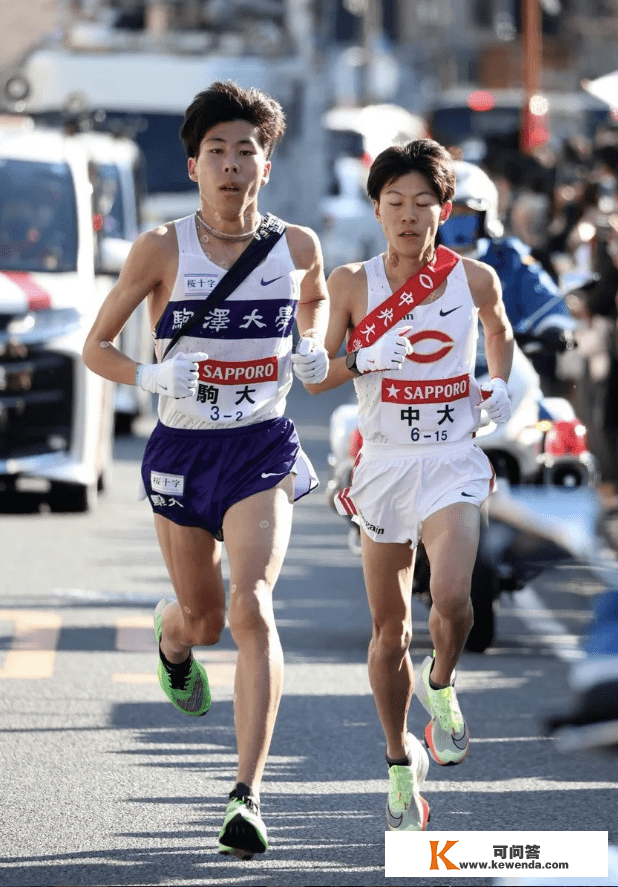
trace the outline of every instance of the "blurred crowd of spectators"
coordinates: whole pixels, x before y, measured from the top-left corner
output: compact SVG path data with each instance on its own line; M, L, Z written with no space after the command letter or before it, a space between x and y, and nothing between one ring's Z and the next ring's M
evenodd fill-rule
M601 480L600 489L607 508L618 508L618 122L600 127L593 139L581 137L565 142L560 151L542 149L533 157L507 152L487 157L483 165L499 189L501 217L507 234L517 236L530 246L533 255L559 285L578 324L576 334L577 348L562 355L557 364L556 371L561 392L571 400L578 415L588 429L589 445L598 461Z

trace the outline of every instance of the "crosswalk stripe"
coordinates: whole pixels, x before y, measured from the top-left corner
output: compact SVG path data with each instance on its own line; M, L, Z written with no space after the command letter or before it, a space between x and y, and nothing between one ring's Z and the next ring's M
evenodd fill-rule
M59 615L47 612L12 610L0 610L0 622L14 623L14 638L11 648L7 653L0 671L0 679L43 679L51 677L53 673L56 647L61 626L61 619Z

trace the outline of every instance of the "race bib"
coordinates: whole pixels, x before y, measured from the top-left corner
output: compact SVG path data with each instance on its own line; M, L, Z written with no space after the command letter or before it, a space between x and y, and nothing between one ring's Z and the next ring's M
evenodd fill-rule
M199 404L203 404L209 421L214 422L220 421L228 423L232 420L237 421L250 417L263 403L276 397L278 389L278 362L276 356L249 361L236 362L209 360L199 363L198 386L194 396Z
M381 394L381 430L383 435L394 443L407 444L428 444L460 440L478 426L479 416L480 388L475 379L467 373L454 378L422 381L383 379Z

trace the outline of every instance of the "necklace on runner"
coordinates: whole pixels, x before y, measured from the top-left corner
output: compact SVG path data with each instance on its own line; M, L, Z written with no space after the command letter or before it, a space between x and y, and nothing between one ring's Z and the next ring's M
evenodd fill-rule
M260 216L256 225L251 231L239 234L229 234L212 227L203 219L199 210L194 213L197 221L209 235L225 242L241 242L254 237L258 230L261 223ZM202 242L208 242L208 236L198 234L199 238Z

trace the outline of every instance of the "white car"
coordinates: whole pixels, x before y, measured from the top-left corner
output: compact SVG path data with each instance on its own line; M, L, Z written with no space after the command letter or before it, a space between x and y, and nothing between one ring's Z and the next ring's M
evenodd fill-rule
M123 264L133 243L141 231L141 206L144 189L144 157L137 144L130 139L103 132L89 131L78 136L79 140L85 144L91 161L90 172L94 190L94 225L96 240L96 252L95 271L98 277L110 275L102 284L107 291L116 283L117 275L113 273ZM147 316L146 303L142 302L128 320L119 337L118 348L140 363L150 363L154 360L153 339ZM115 427L117 432L129 433L134 420L152 411L152 396L137 386L117 384L115 390Z
M31 486L33 478L47 483L51 508L64 511L87 511L95 506L98 490L103 487L112 462L114 386L86 369L81 356L84 340L113 278L95 275L96 240L93 230L93 190L86 147L79 139L57 130L38 128L27 118L0 118L0 490L10 492Z

